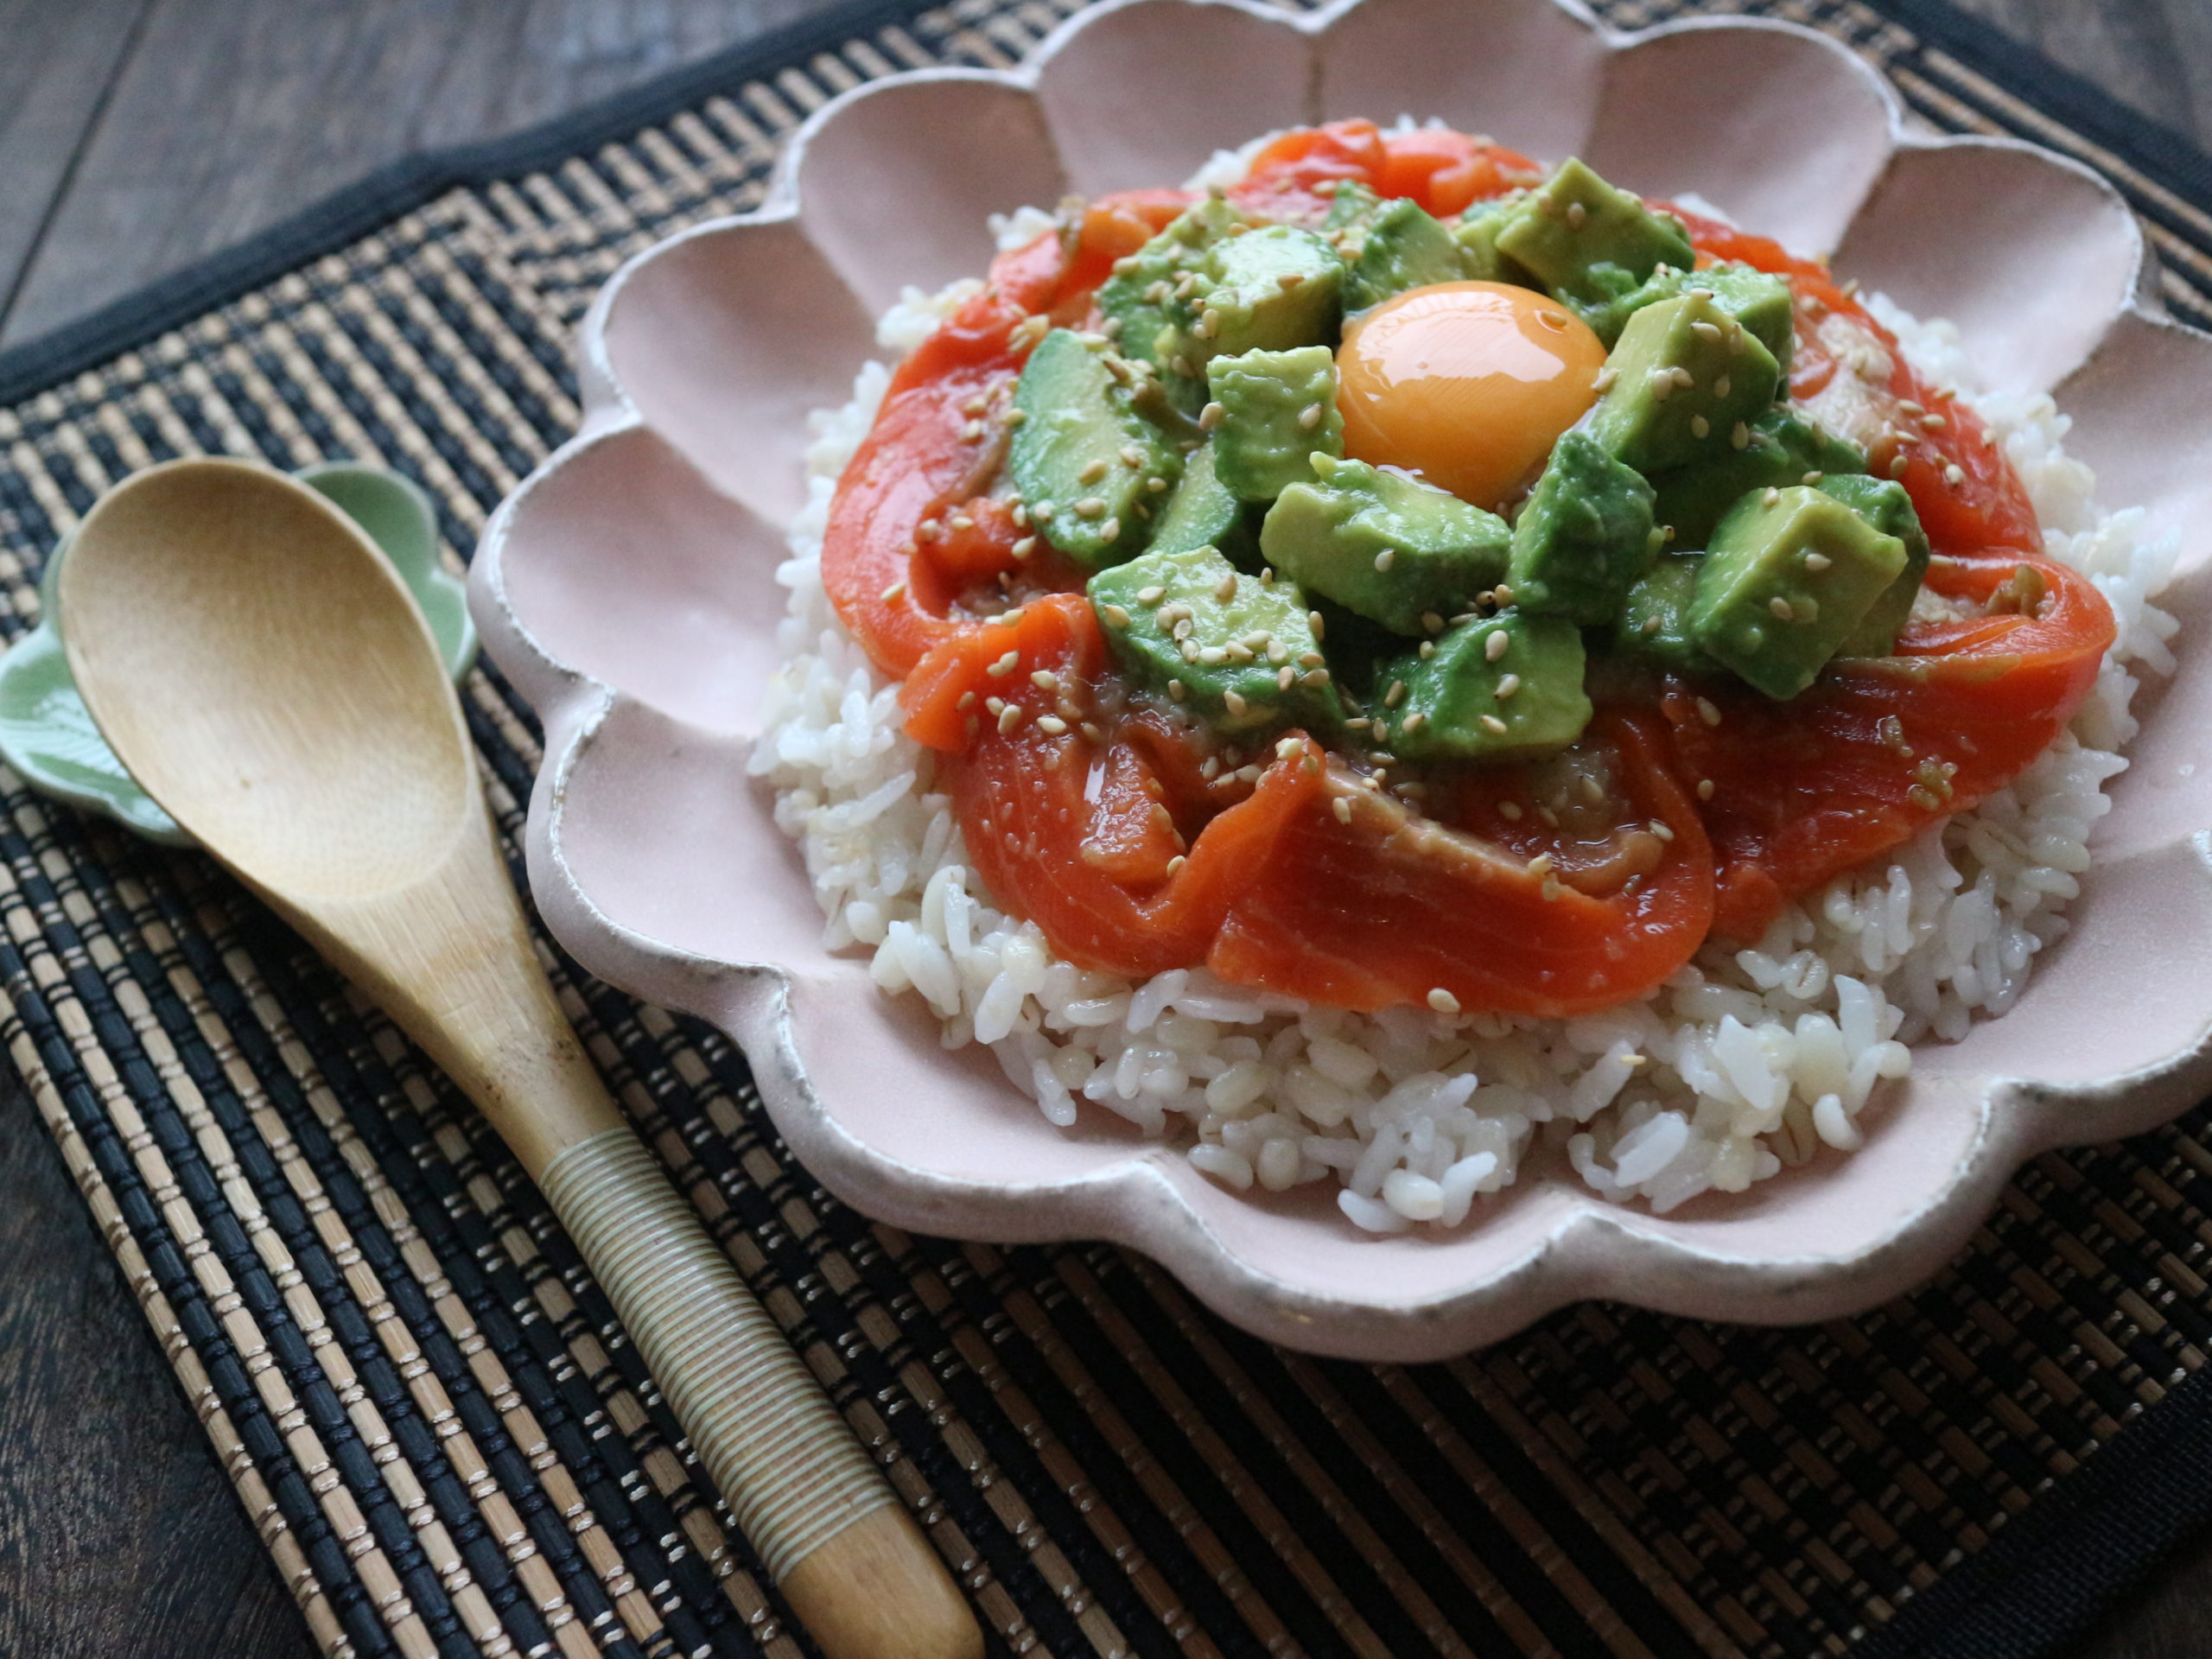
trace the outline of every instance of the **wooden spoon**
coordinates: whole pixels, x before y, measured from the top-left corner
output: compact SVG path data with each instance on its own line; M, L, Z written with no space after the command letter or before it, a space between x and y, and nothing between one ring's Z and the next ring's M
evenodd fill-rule
M842 1418L608 1096L538 969L517 896L495 845L460 706L420 612L372 543L317 494L274 471L235 461L170 462L132 477L99 502L79 527L58 582L67 657L93 717L118 756L147 792L391 1014L484 1110L569 1231L748 1538L823 1651L834 1659L974 1659L982 1637L938 1557Z

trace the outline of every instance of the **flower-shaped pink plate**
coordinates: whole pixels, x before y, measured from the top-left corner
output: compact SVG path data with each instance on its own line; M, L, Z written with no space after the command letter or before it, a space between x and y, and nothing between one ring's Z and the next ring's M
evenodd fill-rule
M1617 36L1555 0L1362 0L1300 17L1240 0L1109 0L1065 25L1018 71L925 70L873 83L828 105L796 135L766 207L677 235L626 265L594 304L582 334L585 425L499 508L474 563L471 601L487 651L543 715L548 747L528 821L530 878L548 925L588 969L632 993L719 1024L744 1045L775 1123L812 1173L860 1211L911 1229L1004 1241L1109 1237L1156 1257L1230 1319L1294 1346L1378 1360L1431 1358L1498 1338L1570 1300L1599 1296L1693 1315L1769 1322L1813 1321L1874 1304L1937 1269L1987 1211L2012 1169L2038 1150L2146 1130L2199 1099L2212 1076L2212 340L2161 316L2143 235L2116 194L2087 169L2024 144L1916 132L1883 80L1845 48L1807 29L1765 22L1687 22ZM1923 315L1948 316L2001 385L2054 392L2109 503L2139 503L2182 537L2182 671L2154 689L2067 937L2011 1014L1928 1052L1855 1155L1822 1158L1731 1198L1711 1194L1665 1217L1611 1205L1537 1166L1455 1237L1363 1236L1313 1192L1262 1201L1211 1185L1176 1152L1094 1117L1058 1131L976 1051L948 1056L919 999L882 997L861 953L830 954L804 872L743 763L775 647L782 520L801 502L806 410L843 403L879 313L909 283L928 290L986 265L988 213L1187 176L1212 150L1274 127L1410 110L1554 161L1574 152L1630 188L1699 194L1793 247L1835 250L1839 267Z

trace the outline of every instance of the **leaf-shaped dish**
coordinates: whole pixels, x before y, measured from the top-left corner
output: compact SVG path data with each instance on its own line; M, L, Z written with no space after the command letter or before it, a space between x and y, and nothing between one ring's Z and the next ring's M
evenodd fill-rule
M805 410L842 404L879 311L907 283L927 289L983 268L988 212L1186 176L1212 149L1275 126L1411 109L1553 160L1574 152L1630 188L1701 196L1795 246L1837 249L1840 266L1924 315L1949 317L2005 385L2053 391L2112 502L2140 503L2183 540L2182 575L2162 600L2198 641L2212 611L2211 340L2160 315L2144 238L2117 194L2087 169L2024 144L1915 133L1885 83L1846 48L1808 30L1769 22L1692 22L1621 36L1554 0L1360 0L1301 18L1236 0L1112 0L1073 19L1015 72L922 71L876 82L825 105L795 137L766 207L679 235L628 264L597 300L582 334L585 427L499 508L473 568L471 600L493 657L543 715L549 751L531 807L529 868L549 925L588 968L636 993L715 1020L744 1044L776 1124L815 1174L862 1211L917 1229L1007 1241L1103 1236L1145 1249L1232 1319L1292 1345L1374 1359L1433 1357L1499 1338L1564 1301L1600 1296L1700 1316L1777 1322L1825 1319L1879 1301L1940 1267L2033 1153L2149 1128L2202 1094L2212 1061L2212 658L2199 648L2150 700L2066 938L2011 1014L1926 1052L1861 1149L1663 1216L1605 1204L1566 1175L1530 1171L1459 1236L1379 1238L1358 1233L1315 1196L1258 1199L1211 1185L1176 1152L1101 1122L1056 1131L973 1050L948 1056L925 1010L874 990L864 957L829 954L806 876L744 766L761 689L776 658L781 520L800 502ZM1694 86L1712 119L1684 120L1681 88ZM1141 78L1148 93L1138 121L1122 91Z
M178 847L195 844L191 836L137 786L102 739L77 689L64 652L57 599L59 570L71 543L65 536L48 558L41 578L41 620L0 658L0 755L32 788L49 797L104 814L149 839ZM294 475L332 501L366 531L401 575L425 614L448 671L457 681L473 666L478 643L463 583L441 563L435 507L421 488L405 477L375 466L339 461L309 466Z

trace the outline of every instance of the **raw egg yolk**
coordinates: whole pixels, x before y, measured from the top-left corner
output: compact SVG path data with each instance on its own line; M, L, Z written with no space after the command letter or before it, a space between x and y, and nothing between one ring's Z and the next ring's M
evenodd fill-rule
M1458 282L1415 288L1378 306L1346 328L1338 355L1338 394L1346 454L1357 460L1405 468L1478 505L1493 509L1534 478L1558 439L1591 406L1607 352L1591 329L1563 305L1527 289L1485 282Z

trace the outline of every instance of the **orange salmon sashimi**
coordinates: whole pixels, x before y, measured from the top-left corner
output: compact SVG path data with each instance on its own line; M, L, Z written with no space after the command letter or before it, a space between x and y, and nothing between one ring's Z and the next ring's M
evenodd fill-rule
M2115 630L2109 606L2085 577L2054 563L1988 558L1962 561L1937 556L1927 572L1925 587L1969 608L1959 620L1910 625L1891 658L1839 659L1807 693L1777 704L1746 689L1675 687L1665 702L1678 772L1709 798L1702 811L1720 864L1716 932L1740 943L1758 939L1787 900L1906 842L1935 822L1976 804L2029 766L2064 730L2092 687Z
M1326 216L1335 191L1345 183L1364 184L1385 197L1408 198L1436 217L1457 215L1471 204L1540 181L1543 173L1529 158L1496 144L1442 128L1385 134L1371 120L1352 119L1283 133L1255 154L1243 179L1226 192L1241 210L1280 220L1304 223Z

